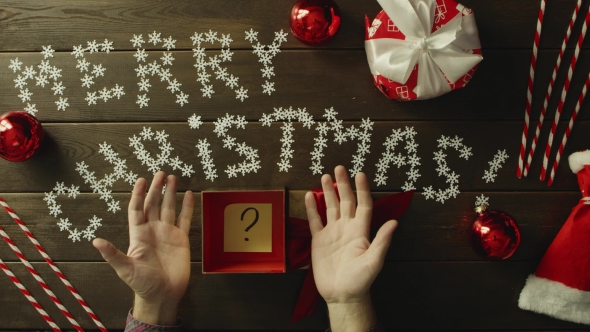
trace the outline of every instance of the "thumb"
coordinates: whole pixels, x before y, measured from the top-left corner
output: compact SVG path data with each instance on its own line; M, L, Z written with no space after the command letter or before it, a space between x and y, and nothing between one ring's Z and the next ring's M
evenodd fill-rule
M390 220L382 225L379 229L367 252L369 259L380 267L382 266L389 247L391 242L392 235L396 228L398 224L396 220Z
M109 263L123 281L127 282L127 278L130 274L132 268L131 263L129 257L124 254L116 248L113 244L106 240L99 238L95 238L92 243L95 248L99 251L107 263Z

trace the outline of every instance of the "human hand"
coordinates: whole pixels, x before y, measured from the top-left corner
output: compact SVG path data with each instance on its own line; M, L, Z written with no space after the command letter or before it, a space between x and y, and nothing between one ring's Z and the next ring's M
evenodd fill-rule
M327 223L324 227L318 213L313 193L307 193L305 198L306 208L312 236L312 263L316 285L320 294L327 302L333 331L346 330L354 330L359 331L367 329L374 325L376 320L372 307L369 288L382 268L386 253L391 241L391 236L397 225L396 220L391 220L382 225L372 243L369 241L373 202L365 173L358 173L355 178L358 198L358 206L345 169L342 165L334 169L340 198L339 202L331 176L326 174L321 179L326 205Z
M133 316L140 321L157 325L176 325L178 304L186 291L190 274L190 252L188 235L193 212L194 194L188 190L184 196L182 208L175 226L176 189L178 184L174 175L166 177L166 173L159 171L154 177L146 197L146 180L142 178L136 180L128 210L130 245L126 256L109 242L98 238L94 240L93 244L103 257L114 269L120 278L134 290L135 296ZM167 185L160 211L159 204L164 181Z

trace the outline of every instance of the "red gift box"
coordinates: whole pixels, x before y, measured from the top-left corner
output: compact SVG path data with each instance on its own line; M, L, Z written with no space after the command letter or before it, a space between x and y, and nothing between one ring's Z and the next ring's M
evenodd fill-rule
M201 196L202 220L202 273L285 273L286 269L285 246L285 190L245 190L243 191L202 191Z
M475 19L471 10L451 0L378 0L383 9L370 24L366 16L366 34L365 48L374 83L379 90L389 98L403 101L433 98L464 86L470 81L479 63L483 59Z

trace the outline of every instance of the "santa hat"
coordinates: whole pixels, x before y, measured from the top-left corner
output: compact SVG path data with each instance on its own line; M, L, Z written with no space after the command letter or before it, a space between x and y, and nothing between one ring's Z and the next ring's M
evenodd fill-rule
M573 172L577 174L583 197L574 209L542 259L534 275L529 276L521 293L518 304L520 308L548 315L560 319L590 325L590 247L589 243L590 237L590 150L572 154L569 158L570 166Z

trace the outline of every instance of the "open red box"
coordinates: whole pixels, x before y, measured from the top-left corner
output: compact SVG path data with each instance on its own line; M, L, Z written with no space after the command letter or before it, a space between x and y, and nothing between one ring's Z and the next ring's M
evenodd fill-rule
M285 190L244 190L242 191L201 191L202 227L202 265L203 273L286 273L285 242Z

